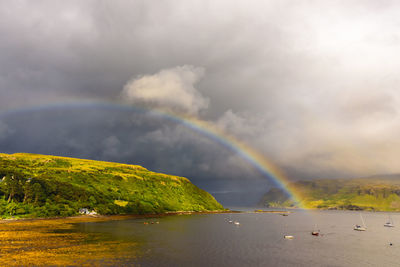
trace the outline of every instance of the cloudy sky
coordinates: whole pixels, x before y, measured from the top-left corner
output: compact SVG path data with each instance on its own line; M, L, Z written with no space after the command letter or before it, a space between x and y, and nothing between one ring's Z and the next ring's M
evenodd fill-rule
M195 117L215 125L255 149L284 171L291 179L303 179L364 176L399 172L400 130L400 74L400 4L396 1L314 1L310 0L290 1L279 0L261 1L186 1L12 1L0 0L0 152L28 152L61 155L140 164L152 170L186 176L196 184L222 198L223 193L229 193L236 198L247 198L239 192L264 192L270 182L236 154L178 122L135 109L125 110L97 105L71 105L67 103L98 101L118 103L149 109L159 109Z

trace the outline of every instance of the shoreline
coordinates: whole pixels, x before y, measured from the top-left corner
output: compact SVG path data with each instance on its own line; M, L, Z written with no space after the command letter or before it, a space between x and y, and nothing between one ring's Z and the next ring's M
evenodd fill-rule
M79 215L67 217L48 217L26 218L22 218L0 219L0 225L6 224L21 223L37 222L58 221L65 223L74 223L97 222L107 221L122 220L132 219L149 218L155 218L168 216L181 215L191 215L214 214L229 214L252 213L266 213L287 214L294 213L296 209L292 209L290 210L264 210L244 211L230 210L208 211L180 211L168 212L156 214L130 214L108 215ZM395 213L400 213L400 211L388 211L366 210L345 210L323 209L306 209L306 211L335 211L364 212Z
M248 213L277 213L281 214L284 213L286 214L293 213L293 211L285 210L255 210Z
M336 211L341 212L339 211L358 212L365 212L380 213L378 212L387 213L400 213L400 210L388 210L368 209L347 209L327 208L302 208L286 207L282 207L282 209L288 209L284 211L279 211L282 212L288 212L290 213L297 210L298 211L331 211L335 212ZM275 211L270 211L273 212Z
M213 214L219 214L240 213L244 213L241 211L221 210L219 211L180 211L168 212L156 214L128 214L106 215L80 215L65 217L47 217L25 218L20 218L0 219L0 224L6 224L16 222L24 222L45 221L49 221L64 220L82 222L89 221L87 222L94 221L106 221L119 220L141 218L152 218L168 216L179 215L190 215Z
M0 219L0 224L5 224L23 222L50 221L64 221L70 223L99 222L104 221L123 220L130 219L151 218L155 218L168 216L179 215L191 215L214 214L228 214L251 213L271 213L286 214L293 213L293 211L285 210L260 210L248 211L226 210L220 210L216 211L178 211L168 212L156 214L129 214L107 215L80 215L65 217L48 217L26 218L22 218Z

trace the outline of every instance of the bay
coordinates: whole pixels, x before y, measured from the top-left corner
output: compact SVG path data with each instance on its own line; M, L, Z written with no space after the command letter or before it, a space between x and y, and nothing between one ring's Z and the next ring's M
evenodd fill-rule
M390 213L396 227L390 228L382 226L388 220L389 213L380 212L361 212L367 226L367 231L361 232L352 230L355 224L361 224L360 212L348 211L309 211L295 210L288 216L283 216L278 213L249 213L215 214L175 215L149 219L145 218L116 221L81 223L76 225L75 231L87 233L101 233L109 239L122 242L131 242L137 245L131 247L136 256L124 261L128 264L143 266L399 266L400 260L400 223L397 228L396 222L400 222L400 213ZM310 235L313 230L320 230L321 236ZM294 240L285 239L283 235L294 235ZM237 221L241 225L236 225L228 221Z

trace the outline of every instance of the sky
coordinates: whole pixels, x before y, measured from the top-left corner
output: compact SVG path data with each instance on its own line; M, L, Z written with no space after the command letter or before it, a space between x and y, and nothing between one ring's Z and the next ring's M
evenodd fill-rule
M234 152L203 135L174 120L152 114L148 110L156 109L197 118L215 126L256 150L291 179L344 178L399 173L400 129L400 75L400 4L396 1L315 1L309 0L289 1L281 0L259 1L206 0L156 1L44 1L0 0L0 151L5 153L26 152L59 155L139 164L151 170L185 176L220 199L237 203L256 201L272 182ZM132 110L96 105L70 105L79 102L106 102L131 106Z

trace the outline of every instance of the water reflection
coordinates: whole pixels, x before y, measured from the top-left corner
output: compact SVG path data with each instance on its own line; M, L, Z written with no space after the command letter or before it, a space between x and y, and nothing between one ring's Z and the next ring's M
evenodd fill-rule
M360 222L359 212L330 211L295 211L288 216L272 213L214 214L192 215L177 215L151 219L137 219L91 223L83 223L76 226L78 231L89 233L102 233L112 239L138 244L134 248L139 254L139 258L131 259L131 263L136 263L145 266L314 266L398 266L397 256L400 251L400 231L397 227L389 228L383 226L387 219L387 213L362 213L368 228L366 232L358 232L353 230L354 225ZM400 221L400 214L392 214L392 219L395 224ZM314 236L310 234L316 227L320 230L321 236ZM143 224L152 220L159 221L159 224ZM239 226L229 223L229 220L241 222ZM293 235L293 240L285 239L283 235Z

